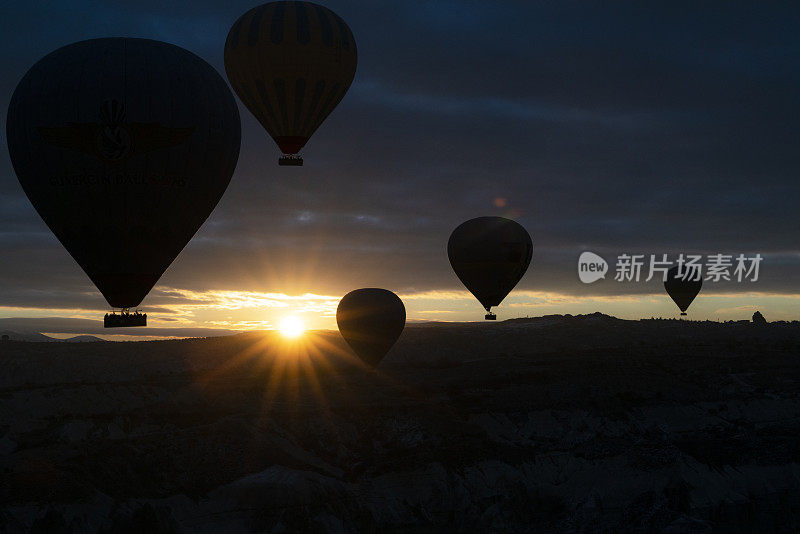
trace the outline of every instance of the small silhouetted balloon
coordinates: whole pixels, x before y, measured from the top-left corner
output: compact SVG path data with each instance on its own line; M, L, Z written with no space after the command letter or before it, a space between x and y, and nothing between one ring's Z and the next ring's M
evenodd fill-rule
M9 153L21 186L40 216L113 307L128 308L137 306L211 213L225 191L237 164L240 142L240 119L234 98L221 76L205 60L177 46L152 40L128 38L103 38L74 43L50 53L31 67L16 88L9 105L7 128Z
M532 240L525 228L515 221L500 217L481 217L465 221L453 231L448 241L448 254L451 265L457 276L466 287L489 312L491 307L499 305L502 301L523 277L532 259L533 247Z
M398 339L405 326L406 314L402 300L391 291L377 288L364 288L352 291L343 297L339 303L336 315L337 323L341 334L360 359L369 365L376 366Z
M244 104L268 132L284 154L297 154L316 130L342 99L353 81L357 63L356 45L352 32L342 18L326 7L306 1L277 1L252 8L240 17L230 29L225 45L224 56L226 72L231 85Z
M696 280L691 280L695 277L691 271L685 280L678 276L678 265L668 270L666 279L664 283L666 291L682 312L681 315L686 315L686 311L700 291L702 287L702 277L698 276ZM687 271L684 266L684 273Z

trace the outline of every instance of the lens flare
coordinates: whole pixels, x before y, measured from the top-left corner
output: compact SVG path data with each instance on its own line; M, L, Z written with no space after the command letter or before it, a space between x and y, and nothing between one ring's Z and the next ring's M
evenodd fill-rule
M282 335L288 338L296 338L304 334L305 328L303 322L298 317L292 316L284 318L280 325L280 331Z

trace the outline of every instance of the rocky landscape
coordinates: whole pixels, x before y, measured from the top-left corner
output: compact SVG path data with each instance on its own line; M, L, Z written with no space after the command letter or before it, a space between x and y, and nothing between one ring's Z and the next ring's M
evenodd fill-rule
M598 314L511 320L494 324L411 324L375 373L357 364L336 332L309 333L300 342L288 342L274 334L252 333L227 337L132 343L49 343L3 341L0 350L0 532L490 532L795 532L800 524L800 323L719 323L666 320L625 321Z

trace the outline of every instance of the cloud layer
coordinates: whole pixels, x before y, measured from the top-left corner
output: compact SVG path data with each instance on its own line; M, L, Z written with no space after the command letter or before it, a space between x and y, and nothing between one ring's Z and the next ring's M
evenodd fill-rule
M800 217L796 217L800 169L796 146L800 133L799 7L791 4L737 3L607 5L566 2L364 2L326 2L350 24L359 45L359 67L352 90L305 148L305 168L278 168L274 144L243 106L243 146L237 171L220 205L162 279L146 306L163 307L170 287L185 294L231 291L288 294L340 295L356 287L379 286L405 293L461 289L447 262L445 247L450 231L465 219L488 214L513 216L534 236L534 264L519 289L579 296L655 293L658 285L601 283L585 287L576 277L577 256L586 249L610 259L622 253L760 253L766 257L756 291L793 295L800 281ZM85 2L18 3L4 10L0 123L15 85L30 65L56 47L91 37L125 35L167 40L200 54L222 72L222 47L229 26L252 2L113 2ZM0 308L103 309L104 301L35 213L15 179L6 150L0 152ZM719 292L740 292L741 286L720 286Z

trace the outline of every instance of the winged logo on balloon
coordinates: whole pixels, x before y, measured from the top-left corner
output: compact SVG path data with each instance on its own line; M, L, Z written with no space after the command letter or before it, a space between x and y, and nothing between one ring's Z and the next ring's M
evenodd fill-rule
M49 145L85 153L107 162L120 162L134 156L141 155L159 149L173 147L183 143L194 133L195 127L177 128L170 128L154 122L126 122L125 106L115 99L107 99L102 104L100 114L100 122L84 123L71 122L61 126L45 127L39 126L37 130L44 141Z

